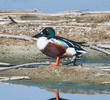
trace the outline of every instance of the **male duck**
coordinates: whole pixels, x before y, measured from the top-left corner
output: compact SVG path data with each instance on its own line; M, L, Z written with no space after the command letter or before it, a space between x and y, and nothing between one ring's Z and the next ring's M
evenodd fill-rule
M76 59L77 57L78 56L83 53L87 53L86 52L85 50L81 48L81 45L85 42L77 42L64 38L59 36L55 36L55 32L53 28L49 27L47 27L43 29L40 33L33 36L34 38L38 38L37 43L37 47L40 51L46 55L51 57L56 58L56 64L49 65L52 66L58 66L59 64L59 62L60 58L64 57L73 56L73 61L72 61L75 66Z

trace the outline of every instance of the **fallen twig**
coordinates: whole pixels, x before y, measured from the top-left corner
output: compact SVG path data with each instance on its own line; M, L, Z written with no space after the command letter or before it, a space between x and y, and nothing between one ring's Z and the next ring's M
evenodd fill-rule
M10 16L7 17L11 20L11 24L17 24L17 22Z

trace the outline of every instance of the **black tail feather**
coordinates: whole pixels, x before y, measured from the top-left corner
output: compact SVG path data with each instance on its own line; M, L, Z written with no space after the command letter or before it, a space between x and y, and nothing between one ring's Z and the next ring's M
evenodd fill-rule
M86 46L84 45L88 42L77 42L73 41L73 42L82 46Z
M59 36L55 36L56 39L59 39L69 44L69 42L70 42L77 45L86 46L83 44L86 44L86 42L78 42L67 39Z

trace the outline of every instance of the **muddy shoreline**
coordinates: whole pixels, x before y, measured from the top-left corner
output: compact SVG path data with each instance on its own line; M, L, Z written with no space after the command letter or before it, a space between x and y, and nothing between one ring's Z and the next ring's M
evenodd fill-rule
M85 83L102 84L109 84L110 80L110 71L103 70L98 68L90 68L82 66L58 66L54 67L44 66L40 66L42 67L32 68L24 68L14 69L3 71L0 72L0 76L9 76L7 77L16 76L29 76L31 80L33 80L48 81L53 82L63 82L80 83Z

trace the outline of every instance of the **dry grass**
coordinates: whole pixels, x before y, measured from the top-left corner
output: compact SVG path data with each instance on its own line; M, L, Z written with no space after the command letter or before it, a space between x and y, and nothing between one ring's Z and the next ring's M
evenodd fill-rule
M41 16L29 15L25 15L20 17L22 21L23 20L51 20L52 21L63 20L67 19L67 18L59 16Z
M107 15L97 15L93 16L87 15L81 16L77 17L79 16L75 17L77 23L100 23L109 22L110 20L110 14L105 14Z

